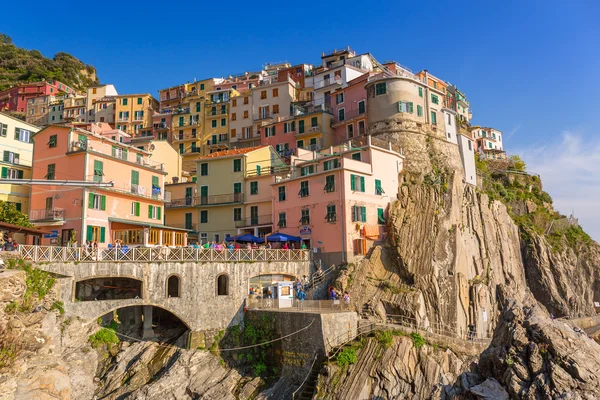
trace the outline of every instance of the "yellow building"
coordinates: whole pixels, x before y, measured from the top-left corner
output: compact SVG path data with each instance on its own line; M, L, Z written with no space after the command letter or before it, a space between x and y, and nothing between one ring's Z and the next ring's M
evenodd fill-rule
M195 204L197 203L196 186L195 180L190 179L182 182L171 183L165 185L165 190L167 197L171 199L165 206L165 223L171 226L189 230L188 235L188 243L194 243L199 240L197 228L198 226L198 208Z
M22 121L0 112L0 151L3 157L0 159L1 179L30 179L32 175L32 167L33 145L31 138L32 134L38 132L40 128ZM30 187L25 185L0 184L0 199L7 202L14 203L17 209L28 214L30 193Z
M165 140L159 140L155 139L151 136L139 136L131 139L130 145L150 153L149 160L154 163L164 165L163 169L167 174L165 177L165 182L178 182L181 180L183 171L182 168L182 156Z
M227 89L223 90L216 90L208 92L204 102L204 115L205 117L204 130L201 140L202 147L201 152L204 155L228 149L230 147L229 136L229 122L230 102L233 97L239 96L239 91L232 89Z
M158 101L149 94L130 94L116 96L116 107L115 111L117 128L133 136L137 136L143 132L149 131L152 135L152 116L154 112L158 110L159 106Z
M257 147L220 151L198 158L197 163L197 175L195 205L198 209L198 229L200 241L223 241L226 237L245 232L250 232L256 235L262 235L271 231L272 227L271 206L271 190L270 185L272 178L271 173L287 167L271 146L259 146Z

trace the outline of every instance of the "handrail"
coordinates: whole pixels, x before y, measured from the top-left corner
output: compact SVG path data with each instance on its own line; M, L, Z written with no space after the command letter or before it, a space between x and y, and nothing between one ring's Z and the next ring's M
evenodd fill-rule
M292 399L293 399L297 398L295 396L298 391L303 387L306 382L308 378L311 374L315 363L318 357L318 355L315 351L315 355L312 363L308 373L301 384L292 394Z
M95 249L76 247L43 246L29 245L19 245L18 250L21 257L26 261L41 262L101 262L105 261L116 262L154 262L171 261L210 262L214 261L225 262L251 262L264 261L268 262L309 261L309 250L261 249L211 249L187 247L147 247L99 248Z
M467 331L465 335L461 335L458 331L452 329L453 327L439 323L434 323L427 326L421 326L415 318L399 315L386 315L386 319L393 321L391 324L418 330L423 332L436 334L442 336L455 339L466 340L473 342L478 341L489 341L492 337L488 335L485 335L481 337L477 337L477 330ZM415 321L413 322L404 322L404 320ZM448 328L450 329L443 329Z

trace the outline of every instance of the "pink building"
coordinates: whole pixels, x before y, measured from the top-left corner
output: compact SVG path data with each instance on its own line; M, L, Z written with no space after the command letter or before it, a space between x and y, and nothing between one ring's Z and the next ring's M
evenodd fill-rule
M49 95L57 95L60 93L75 93L75 90L57 81L40 81L42 82L37 82L22 84L13 87L0 92L0 111L26 112L27 104L28 99Z
M65 125L51 125L33 135L34 146L32 179L51 181L68 180L72 182L68 185L32 185L29 215L30 221L37 227L42 227L46 230L58 230L62 244L66 244L74 236L80 245L88 241L97 241L100 247L105 247L119 239L129 246L165 245L172 246L184 246L187 242L187 230L164 226L164 181L167 174L163 165L150 160L150 153L108 137ZM83 186L77 182L91 183L97 186Z
M369 74L365 74L350 81L347 86L336 90L331 95L331 105L334 118L334 123L333 125L336 143L359 136L364 136L368 125L366 104L367 100L367 93L364 87L368 80Z
M350 262L358 255L366 254L367 249L375 243L383 241L387 234L387 215L390 202L397 199L399 175L403 168L403 158L400 149L382 140L367 136L362 138L354 139L318 152L298 150L298 155L291 158L292 172L275 176L275 180L272 186L272 206L274 229L287 234L301 237L308 248L316 249L322 261L328 263Z

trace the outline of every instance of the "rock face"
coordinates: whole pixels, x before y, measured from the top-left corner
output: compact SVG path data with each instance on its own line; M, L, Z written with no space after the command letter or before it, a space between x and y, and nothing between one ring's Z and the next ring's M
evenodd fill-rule
M315 398L330 399L368 399L379 398L383 399L400 398L423 399L440 398L444 385L451 385L473 360L468 357L459 356L449 350L436 349L428 345L416 348L409 337L395 337L391 346L385 348L374 338L369 338L359 351L356 364L341 368L333 364L324 368L318 385L320 390Z

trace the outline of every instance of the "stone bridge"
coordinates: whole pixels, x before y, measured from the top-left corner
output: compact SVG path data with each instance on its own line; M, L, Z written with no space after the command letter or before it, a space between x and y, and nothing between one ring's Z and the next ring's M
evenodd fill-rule
M150 306L162 308L177 316L193 333L219 330L238 323L243 317L243 307L248 294L250 278L264 275L287 275L295 278L310 274L309 252L297 250L297 255L271 255L265 252L281 252L281 250L262 250L263 255L250 255L248 260L216 261L142 261L138 258L133 261L105 259L98 261L69 261L60 257L54 257L52 261L43 261L28 254L24 249L21 254L23 258L32 262L34 266L60 276L59 295L64 304L66 314L76 316L88 321L95 321L101 316L121 308L133 306ZM141 283L141 297L118 300L76 301L75 294L77 283L95 278L127 278ZM168 292L168 280L174 276L178 285L178 297L169 297ZM144 313L151 311L151 307L144 307ZM272 260L260 260L264 255Z

